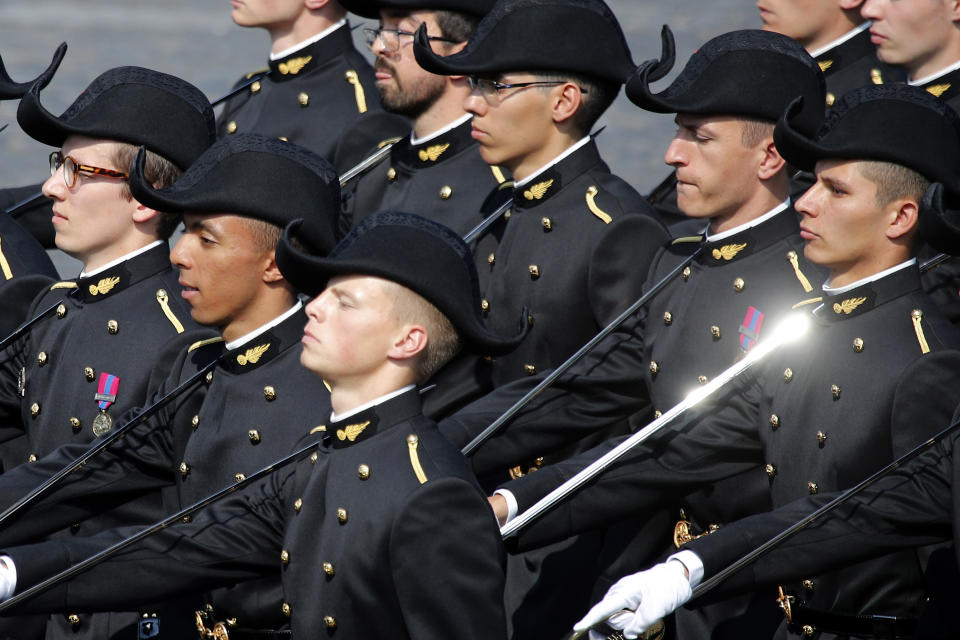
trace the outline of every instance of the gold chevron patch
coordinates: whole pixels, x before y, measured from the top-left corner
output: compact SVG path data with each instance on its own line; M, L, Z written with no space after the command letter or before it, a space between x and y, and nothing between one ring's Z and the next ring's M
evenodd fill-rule
M450 147L450 143L433 145L425 149L421 149L418 153L420 160L424 162L429 161L434 162Z
M284 62L279 63L278 66L279 71L284 75L297 75L303 68L307 64L312 60L312 56L304 56L302 57L292 58Z
M848 315L852 312L867 300L866 296L857 298L846 299L838 303L834 303L833 308L834 312L838 315L842 313Z
M237 363L244 367L247 363L256 364L264 353L268 350L272 343L266 343L249 349L243 354L238 354L236 357Z
M348 440L353 443L359 435L372 423L369 420L362 423L348 425L343 429L338 429L336 433L338 438L341 441Z
M554 182L554 179L550 179L533 185L527 190L523 192L524 198L528 200L541 200L545 195Z
M120 279L119 277L114 277L112 278L106 278L102 279L95 285L89 285L89 291L91 295L106 294L116 286Z
M949 83L942 84L932 85L926 88L926 91L938 98L942 96L946 91L950 89L952 85Z
M713 249L712 254L714 259L718 260L722 259L726 261L732 260L737 254L747 247L747 243L743 243L739 244L724 245L718 249Z
M817 63L820 68L821 72L825 72L835 63L831 60L824 60Z

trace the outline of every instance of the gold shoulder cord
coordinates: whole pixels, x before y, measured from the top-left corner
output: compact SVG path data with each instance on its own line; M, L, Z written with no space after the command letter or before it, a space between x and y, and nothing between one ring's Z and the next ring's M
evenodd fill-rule
M174 314L170 307L168 302L169 300L168 295L165 289L158 289L156 293L156 299L165 315L174 327L178 334L184 332L184 327Z
M798 254L792 250L787 253L787 258L794 270L795 275L802 286L804 291L808 293L812 291L812 287L809 281L800 269L799 265Z
M792 305L791 309L797 309L804 306L811 304L822 302L823 298L822 297L816 297L804 300L799 302Z
M367 109L364 90L357 73L355 70L348 70L345 74L346 81L354 86L355 95L358 111L360 113L365 113Z
M215 337L207 339L198 341L192 344L188 348L188 353L191 353L197 349L210 344L223 341L223 337Z
M911 313L911 317L914 328L921 350L922 354L926 354L930 352L929 346L926 340L922 326L922 319L923 315L921 309L914 309Z
M586 199L587 205L593 215L602 220L605 224L609 224L612 220L611 216L603 211L596 205L595 198L599 191L597 187L592 185L586 190Z
M427 477L421 465L417 451L419 440L417 436L413 434L407 436L408 449L410 460L414 473L421 485L427 482Z
M3 275L6 280L11 280L13 276L9 263L6 257L0 248L0 270L2 270Z
M54 284L50 287L50 291L61 289L73 289L78 288L78 284L74 282L61 281Z
M490 165L490 168L494 176L498 183L502 185L506 180L506 179L502 171L499 167L494 165Z

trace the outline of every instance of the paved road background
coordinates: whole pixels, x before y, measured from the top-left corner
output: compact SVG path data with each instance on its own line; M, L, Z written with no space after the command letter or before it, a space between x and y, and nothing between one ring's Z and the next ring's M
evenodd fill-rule
M70 46L58 74L43 94L44 106L59 115L95 76L114 65L139 65L167 72L193 82L213 100L223 94L243 72L264 68L270 44L264 30L239 28L231 21L229 0L128 0L69 2L61 0L3 0L0 4L0 55L15 81L35 76L48 64L54 49L63 40ZM607 0L622 24L636 62L660 55L659 31L662 24L669 24L677 37L678 63L673 73L657 87L665 87L696 47L715 35L734 29L758 27L760 23L754 3L749 0ZM599 124L607 126L597 141L612 170L645 194L667 174L661 156L674 131L672 116L652 114L637 109L622 94ZM10 127L0 134L0 187L36 183L46 177L49 148L30 139L16 126L16 102L0 103L0 124L9 123ZM63 275L75 275L75 266L68 261L57 261Z

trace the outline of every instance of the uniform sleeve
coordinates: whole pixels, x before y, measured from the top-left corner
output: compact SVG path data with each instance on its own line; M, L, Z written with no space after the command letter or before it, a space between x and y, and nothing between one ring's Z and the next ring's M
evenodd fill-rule
M504 585L503 552L498 529L488 505L477 489L461 479L446 478L425 483L407 501L393 525L390 537L390 568L409 637L419 640L445 640L454 636L465 640L493 640L506 638L506 621L502 601Z

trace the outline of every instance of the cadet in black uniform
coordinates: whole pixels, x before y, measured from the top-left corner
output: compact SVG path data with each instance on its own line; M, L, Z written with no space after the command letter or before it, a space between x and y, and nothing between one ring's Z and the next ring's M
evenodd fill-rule
M302 364L330 384L333 413L308 438L323 438L313 455L201 514L190 523L167 530L138 549L99 566L80 579L90 586L119 580L125 588L102 592L73 583L67 601L71 606L104 607L167 595L185 587L208 586L281 571L284 593L282 612L290 618L293 640L323 636L354 639L394 637L433 640L452 637L486 640L506 638L501 596L503 585L502 548L495 521L477 484L460 454L419 411L418 383L460 347L497 354L516 345L518 338L501 338L486 331L479 316L477 279L468 248L451 230L415 215L385 212L366 219L325 259L312 257L292 247L289 227L277 255L285 277L310 294L325 288L307 307L309 321L304 331ZM11 550L23 586L67 558L63 553L84 555L120 533L44 544L48 552L27 557ZM51 600L33 601L36 608L59 607L61 592Z
M346 0L342 4L353 13L379 20L378 29L366 29L368 42L376 58L374 65L377 87L384 110L410 118L413 127L399 139L381 141L369 151L371 155L384 145L391 144L390 153L344 189L344 215L349 226L372 213L387 209L413 211L443 224L463 235L481 221L480 210L487 194L506 179L501 168L487 165L480 156L476 142L471 136L471 116L464 110L463 103L469 94L467 79L436 75L423 70L413 56L413 33L424 23L432 46L440 54L447 55L461 50L481 18L493 4L493 0L390 0L386 1ZM362 118L354 128L366 126ZM348 131L343 137L351 138L354 132Z
M171 253L171 260L179 269L183 293L197 322L219 329L221 337L195 341L196 335L173 342L159 359L151 380L148 402L162 397L215 359L219 362L203 384L194 387L124 439L88 463L83 474L71 475L67 483L3 531L4 543L30 541L72 523L85 521L119 501L159 488L165 492L163 512L146 513L126 524L145 523L193 503L284 455L315 423L318 408L329 403L323 382L299 366L300 340L306 319L294 290L278 271L273 256L284 223L298 217L308 220L299 237L314 251L325 253L333 246L339 203L338 179L329 162L299 146L253 134L240 134L217 142L171 187L156 191L143 176L142 167L135 166L131 185L138 200L163 211L184 211L186 231ZM232 631L269 633L286 623L280 611L280 584L276 576L211 595L209 610L200 606L207 627L228 619L235 620ZM85 446L65 446L32 465L24 465L0 480L0 502L9 505L81 454ZM194 611L172 611L161 605L160 628L164 636L194 625Z
M797 102L776 127L782 155L800 169L817 171L818 182L797 204L807 257L831 269L822 300L813 310L811 335L783 349L727 392L723 407L699 411L674 432L622 458L613 468L531 530L532 538L600 523L621 513L653 507L666 497L748 468L769 483L773 505L784 505L800 496L849 487L949 423L960 396L960 336L921 290L914 254L928 213L921 204L930 177L945 183L952 197L959 193L956 172L960 156L960 131L955 114L924 92L900 85L859 89L840 99L815 137L794 129ZM891 555L845 572L821 575L783 588L797 599L792 625L781 629L780 637L803 633L803 625L814 625L822 637L884 637L884 617L915 617L924 594L922 561L912 552ZM529 485L555 482L598 455L598 451L515 484L513 491L522 506L530 503Z
M218 119L218 133L220 137L241 132L254 132L295 142L332 161L342 131L367 112L380 112L380 104L373 85L373 73L369 63L353 44L345 9L335 0L248 0L234 6L231 17L240 26L263 28L269 32L272 44L268 68L249 73L238 81L237 85L259 78L228 101ZM376 117L367 125L366 138L351 141L350 147L360 154L372 143L405 128L402 119Z

